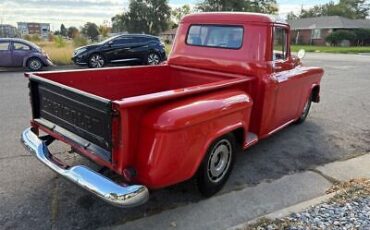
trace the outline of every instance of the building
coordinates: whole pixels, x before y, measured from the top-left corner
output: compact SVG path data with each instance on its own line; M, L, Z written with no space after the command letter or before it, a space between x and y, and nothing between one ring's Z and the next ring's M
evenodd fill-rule
M326 45L325 39L329 34L337 30L351 30L363 28L364 29L370 29L370 20L367 19L357 20L350 19L338 16L322 16L324 17L307 18L288 20L289 25L290 24L292 32L292 42L296 44L303 44L322 45Z
M48 38L48 35L50 31L50 24L48 23L42 23L24 22L18 22L18 29L22 36L25 35L29 34L30 35L36 34L40 35L41 38Z
M12 26L13 25L4 24L0 24L0 38L10 38L19 37L19 33L16 27Z
M172 43L174 39L176 34L177 28L173 28L175 29L171 29L164 32L160 33L160 38L167 43Z

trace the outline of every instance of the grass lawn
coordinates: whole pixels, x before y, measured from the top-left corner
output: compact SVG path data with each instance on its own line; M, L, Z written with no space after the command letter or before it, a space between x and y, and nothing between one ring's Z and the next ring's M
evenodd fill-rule
M338 47L324 46L320 46L300 45L292 45L292 50L293 52L297 52L300 49L305 49L306 52L313 52L332 53L336 53L351 54L366 53L370 53L370 48L369 46L363 47Z
M59 65L63 65L72 64L71 58L74 50L75 49L73 45L72 41L65 41L65 46L63 47L58 48L55 42L43 41L39 41L41 42L34 42L39 46L47 53L54 64Z

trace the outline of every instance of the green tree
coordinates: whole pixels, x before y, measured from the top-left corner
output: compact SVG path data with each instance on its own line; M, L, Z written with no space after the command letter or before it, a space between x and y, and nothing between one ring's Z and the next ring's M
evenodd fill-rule
M276 0L261 0L257 1L249 0L204 0L197 4L197 9L200 11L206 12L219 11L226 11L257 12L262 13L273 14L277 12L278 10L277 3L276 5Z
M107 38L108 36L109 31L110 33L110 28L105 25L100 25L98 29L99 29L99 31L100 35L104 38Z
M84 35L94 41L97 41L98 39L99 33L98 26L94 23L88 22L82 27L81 31Z
M186 4L184 5L183 6L172 9L171 13L173 18L175 21L175 23L179 23L184 16L191 13L192 11L190 7L190 5Z
M352 19L364 19L369 16L370 4L365 0L341 0L337 3L333 2L333 1L326 4L320 5L316 5L311 8L307 10L302 10L299 17L302 18L314 17L325 16L340 16Z
M120 15L113 16L113 21L114 29L123 28L131 33L137 33L158 34L163 31L167 29L170 21L171 13L170 8L168 4L168 0L130 0L129 7L128 11Z
M63 25L65 24L61 24L60 31L60 35L65 36L66 37L68 33L68 32L65 26Z
M124 32L127 31L125 20L125 15L123 14L119 14L111 18L112 24L112 32L116 33L120 32Z
M75 27L72 26L68 28L68 32L67 33L68 37L73 39L77 36L79 35L79 30Z
M286 20L291 20L298 19L298 17L294 12L290 12L288 13L286 18L288 19Z

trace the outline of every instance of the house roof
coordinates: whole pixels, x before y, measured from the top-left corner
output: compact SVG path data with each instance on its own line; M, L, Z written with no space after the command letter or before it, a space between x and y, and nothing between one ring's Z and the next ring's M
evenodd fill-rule
M346 18L339 16L321 16L323 17L306 18L291 20L287 20L290 25L292 30L313 29L347 29L366 28L370 28L370 20L366 19L360 20L355 20Z

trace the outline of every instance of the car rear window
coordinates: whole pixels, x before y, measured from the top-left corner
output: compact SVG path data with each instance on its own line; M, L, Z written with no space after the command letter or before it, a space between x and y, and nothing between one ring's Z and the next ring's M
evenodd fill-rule
M243 37L243 26L234 26L212 25L191 25L188 32L186 42L188 45L210 47L216 48L235 49L240 49L242 45Z

